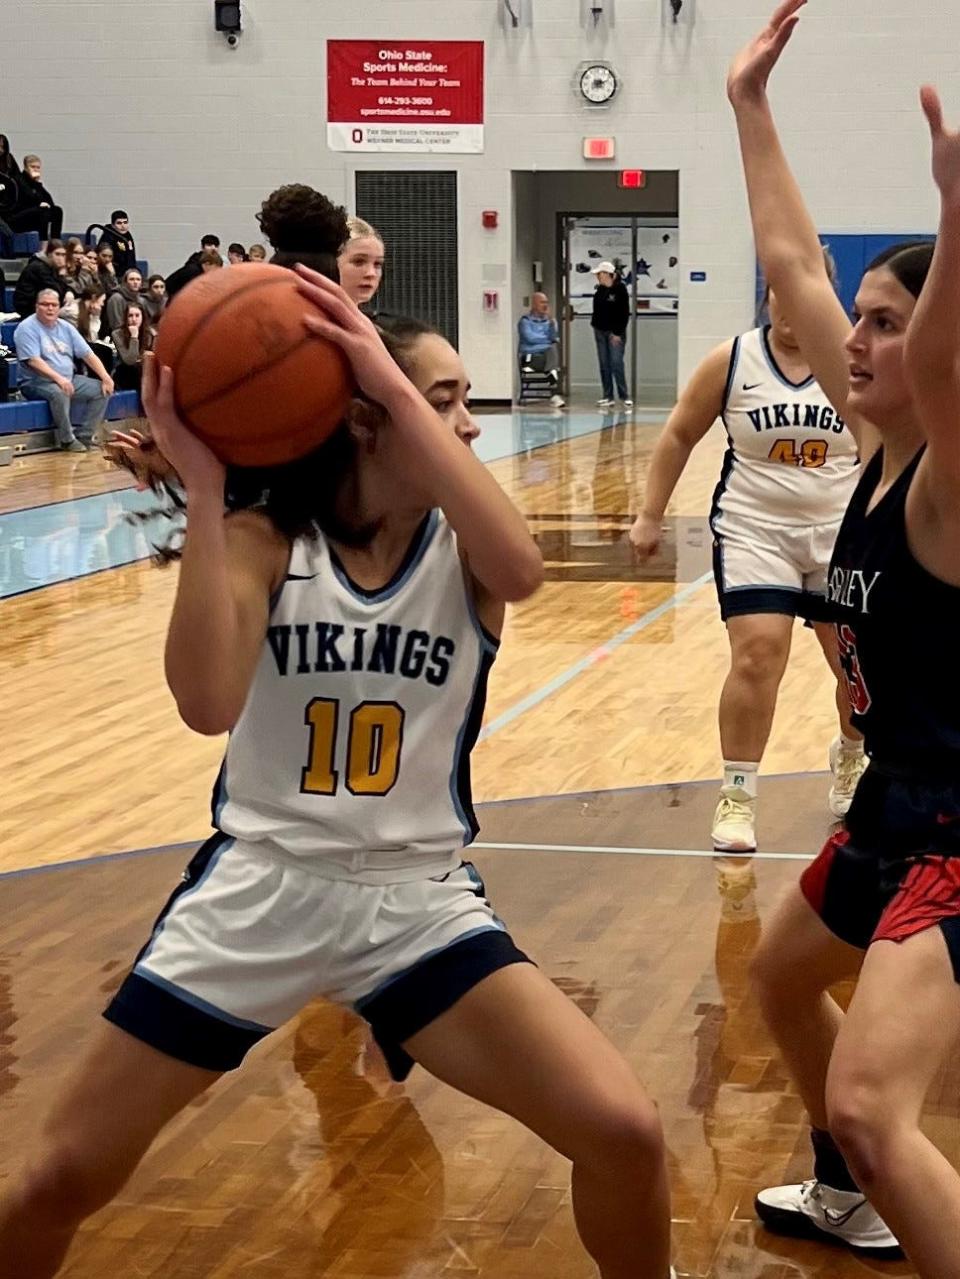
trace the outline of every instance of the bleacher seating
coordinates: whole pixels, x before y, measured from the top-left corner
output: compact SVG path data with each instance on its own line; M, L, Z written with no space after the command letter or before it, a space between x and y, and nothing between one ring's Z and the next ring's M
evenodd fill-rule
M0 437L33 431L51 430L52 424L49 407L45 401L15 400L0 404ZM119 421L142 416L139 400L139 394L135 391L115 392L109 401L106 416L107 421ZM70 414L76 420L75 414L78 409L81 414L86 410L86 405L80 404Z
M27 233L16 233L11 237L0 234L0 256L9 257L29 257L38 252L40 247L40 238L37 232L29 232Z

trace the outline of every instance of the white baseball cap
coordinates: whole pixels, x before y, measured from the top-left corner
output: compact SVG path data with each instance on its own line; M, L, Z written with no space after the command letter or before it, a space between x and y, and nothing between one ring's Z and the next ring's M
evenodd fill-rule
M596 265L592 270L592 274L596 275L602 272L607 273L612 275L616 275L616 267L612 262L605 260Z

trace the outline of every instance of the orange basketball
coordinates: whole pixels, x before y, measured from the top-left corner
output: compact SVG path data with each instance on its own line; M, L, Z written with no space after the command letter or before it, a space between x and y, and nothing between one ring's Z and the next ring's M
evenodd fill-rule
M156 341L156 359L173 370L175 400L180 418L223 462L241 466L272 466L296 460L320 445L340 423L354 389L350 366L338 347L307 332L302 321L311 308L298 289L296 276L289 269L266 264L246 264L210 271L189 284L172 301L163 316Z

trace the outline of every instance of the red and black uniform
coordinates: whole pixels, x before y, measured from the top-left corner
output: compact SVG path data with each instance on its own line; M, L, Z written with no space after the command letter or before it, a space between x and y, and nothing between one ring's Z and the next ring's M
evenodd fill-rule
M902 941L933 926L941 926L960 982L960 679L957 658L960 629L960 590L933 576L918 563L909 548L906 527L906 498L923 454L922 449L872 510L868 509L882 473L882 451L870 461L850 503L834 548L827 588L855 725L863 732L870 765L859 784L843 832L833 836L800 881L805 896L832 933L863 950L874 940Z

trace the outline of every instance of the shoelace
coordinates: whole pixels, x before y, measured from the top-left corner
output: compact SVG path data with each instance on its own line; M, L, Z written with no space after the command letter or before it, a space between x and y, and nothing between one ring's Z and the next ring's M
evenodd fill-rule
M729 796L722 796L719 807L718 820L723 821L732 818L748 823L752 822L752 807L748 802L735 799Z
M835 790L842 793L853 793L866 764L865 756L861 752L841 751L838 757L835 776Z

